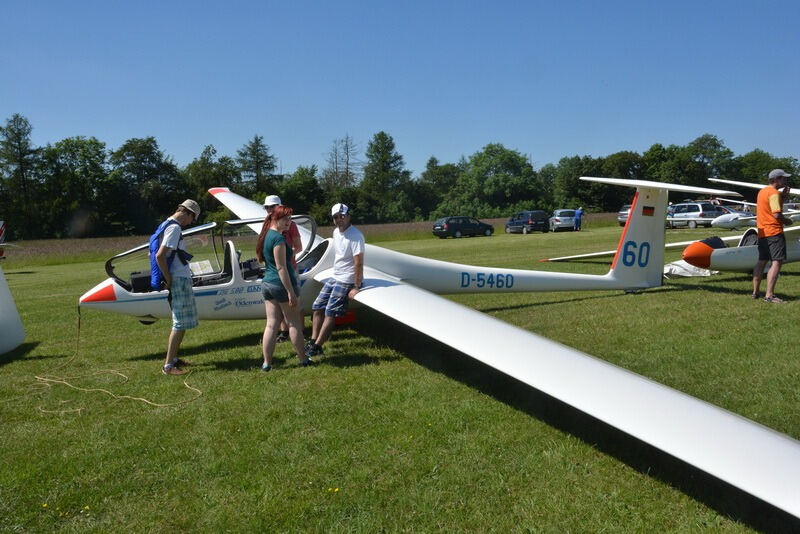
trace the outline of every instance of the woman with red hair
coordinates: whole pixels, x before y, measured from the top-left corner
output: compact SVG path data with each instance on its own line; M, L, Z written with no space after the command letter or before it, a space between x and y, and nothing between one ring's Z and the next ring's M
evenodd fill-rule
M269 371L272 366L272 358L276 343L276 338L281 320L284 318L289 327L289 337L302 365L307 366L313 363L304 353L302 308L299 300L300 288L296 271L291 264L293 252L283 235L291 223L292 208L278 204L265 219L257 244L258 259L266 264L266 268L262 283L267 319L262 341L263 364L262 371Z

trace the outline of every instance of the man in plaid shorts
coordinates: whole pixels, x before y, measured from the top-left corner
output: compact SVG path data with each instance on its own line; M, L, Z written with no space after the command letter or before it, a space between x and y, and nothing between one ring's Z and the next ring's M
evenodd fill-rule
M331 211L336 228L333 232L332 244L335 252L333 274L326 282L312 306L312 337L306 347L306 356L312 357L323 353L322 346L330 335L335 324L335 318L346 314L349 302L361 289L363 282L363 275L365 242L362 233L351 224L351 212L346 204L336 203Z
M196 221L200 213L200 206L193 200L188 199L178 206L174 214L170 218L179 224L168 224L164 230L162 242L156 254L156 261L163 276L166 287L169 291L173 325L169 338L166 357L162 372L168 375L180 375L186 372L182 367L191 364L178 358L177 354L186 330L197 327L198 317L192 285L192 275L188 262L189 256L186 252L182 238L182 228Z

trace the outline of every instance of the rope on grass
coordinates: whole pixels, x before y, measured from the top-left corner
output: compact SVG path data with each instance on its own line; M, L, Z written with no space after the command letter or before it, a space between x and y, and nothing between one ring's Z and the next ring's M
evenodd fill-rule
M187 383L185 378L183 382L184 386L196 393L192 398L170 403L157 403L143 397L136 397L128 395L119 395L103 388L84 388L71 384L68 380L78 379L105 374L117 375L123 379L123 383L128 382L130 378L117 369L105 369L81 375L64 377L52 376L41 376L35 375L36 383L30 387L41 386L41 390L29 392L14 398L15 399L43 391L48 390L55 384L61 384L73 389L87 393L100 392L108 395L117 400L126 399L141 402L154 407L166 407L175 406L192 402L202 396L203 392ZM54 371L65 367L72 363L79 355L80 343L80 330L81 322L80 305L77 309L77 330L75 354L66 361L54 368ZM62 410L47 410L39 405L38 410L43 413L62 415L72 413L80 414L84 408L78 408Z
M125 399L137 401L156 407L169 407L184 404L194 401L204 394L200 390L188 384L184 378L183 383L185 387L197 393L191 398L171 403L157 403L142 397L136 397L128 395L119 395L102 388L83 388L69 383L65 378L59 377L48 377L34 376L38 381L49 386L53 384L61 384L76 390L89 393L96 392L104 393L115 399ZM127 382L128 377L115 370L109 370L104 372L109 372L123 376ZM86 376L104 373L100 371Z

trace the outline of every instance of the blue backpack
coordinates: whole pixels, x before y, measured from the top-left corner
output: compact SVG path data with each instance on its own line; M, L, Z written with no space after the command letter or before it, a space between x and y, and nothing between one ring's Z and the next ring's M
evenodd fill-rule
M161 224L151 236L149 242L149 249L151 269L151 288L156 291L164 289L164 277L156 260L156 254L160 247L163 237L164 232L170 224L180 224L173 219L168 219ZM172 263L177 254L184 265L193 257L181 250L176 249L169 254L167 258L167 262L168 268ZM179 242L183 240L182 235Z

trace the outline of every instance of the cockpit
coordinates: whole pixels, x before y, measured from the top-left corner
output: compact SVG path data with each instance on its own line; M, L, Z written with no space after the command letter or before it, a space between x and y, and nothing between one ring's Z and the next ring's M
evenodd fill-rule
M235 271L245 280L256 280L263 277L265 267L259 263L256 254L257 233L263 223L263 219L228 220L220 224L213 222L183 231L183 238L186 250L194 256L189 264L194 287L224 284L232 280ZM149 244L146 243L111 257L105 264L106 273L118 284L129 292L138 293L150 292L150 271ZM313 218L307 215L294 215L292 219L300 231L303 249L295 254L298 272L302 274L312 269L324 255L329 243L317 235L317 226Z

